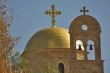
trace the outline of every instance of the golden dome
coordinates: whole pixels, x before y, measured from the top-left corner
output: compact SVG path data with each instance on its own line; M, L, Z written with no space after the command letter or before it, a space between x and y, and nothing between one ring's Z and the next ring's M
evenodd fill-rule
M39 49L45 48L43 49L48 48L70 48L70 37L68 32L69 31L63 28L49 28L41 30L33 35L27 44L25 50L25 52L28 51L32 50L30 51L34 50Z

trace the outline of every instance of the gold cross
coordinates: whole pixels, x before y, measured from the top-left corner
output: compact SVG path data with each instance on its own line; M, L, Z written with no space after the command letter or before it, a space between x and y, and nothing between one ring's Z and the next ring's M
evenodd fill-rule
M84 13L82 14L85 15L87 14L85 13L90 11L85 9L87 8L84 6L82 10L79 11Z
M50 27L55 27L55 22L56 24L55 18L56 16L61 14L61 12L60 11L56 11L55 6L53 5L51 5L51 10L45 12L46 15L50 15L52 19L51 23L52 21L52 26Z

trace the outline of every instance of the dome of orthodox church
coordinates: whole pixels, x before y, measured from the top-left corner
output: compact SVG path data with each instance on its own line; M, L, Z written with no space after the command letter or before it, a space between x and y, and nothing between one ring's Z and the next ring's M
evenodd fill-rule
M39 31L33 35L27 44L25 49L25 53L27 51L33 51L38 49L42 49L51 48L49 49L54 48L70 48L70 37L68 32L69 31L63 28L46 28L48 29L44 29Z

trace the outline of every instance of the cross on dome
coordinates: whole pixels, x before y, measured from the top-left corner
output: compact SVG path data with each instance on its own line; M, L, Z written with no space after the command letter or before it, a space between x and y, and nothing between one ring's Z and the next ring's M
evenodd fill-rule
M55 5L51 5L51 9L50 10L45 12L45 14L51 16L52 20L52 22L51 20L52 26L50 27L55 27L56 20L55 19L56 16L61 14L61 12L56 10L55 7Z
M84 6L82 10L79 11L83 13L83 15L86 15L87 12L88 14L89 10L86 10L86 6Z

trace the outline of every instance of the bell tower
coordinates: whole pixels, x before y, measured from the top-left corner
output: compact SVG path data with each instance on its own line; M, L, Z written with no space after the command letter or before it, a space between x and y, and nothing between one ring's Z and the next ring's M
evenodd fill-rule
M86 14L90 11L88 10L87 10L85 6L84 6L82 10L79 11L83 14L79 16L74 19L71 23L69 28L70 38L70 45L73 53L72 57L73 56L74 63L77 64L73 66L77 68L77 69L80 68L78 69L82 71L75 70L74 72L79 73L103 73L103 61L101 59L101 49L100 40L101 28L99 22L93 17L89 15ZM79 66L81 65L81 67ZM79 64L80 62L80 65Z

